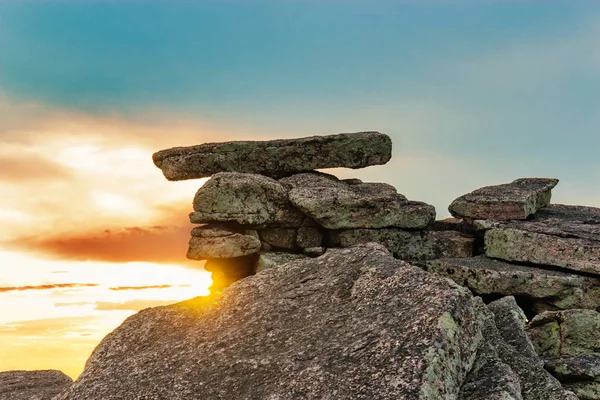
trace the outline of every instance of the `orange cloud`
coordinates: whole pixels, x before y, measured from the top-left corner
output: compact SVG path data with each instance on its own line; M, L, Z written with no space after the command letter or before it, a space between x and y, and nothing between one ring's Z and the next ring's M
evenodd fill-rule
M96 302L95 310L106 311L139 311L143 309L171 304L179 302L179 300L130 300L122 303L116 302Z
M54 284L32 285L22 286L4 287L0 287L0 293L17 291L40 290L49 290L65 288L95 287L99 286L99 284L91 283L60 283L58 284Z
M136 286L123 286L113 287L109 288L109 290L116 291L124 291L137 290L158 289L163 289L175 287L189 287L192 285L170 285L167 284L163 285L158 285Z

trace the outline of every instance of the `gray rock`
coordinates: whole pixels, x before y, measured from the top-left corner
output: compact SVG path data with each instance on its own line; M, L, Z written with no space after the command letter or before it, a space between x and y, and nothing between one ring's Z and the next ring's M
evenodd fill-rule
M236 222L243 225L248 225L282 227L299 227L306 217L292 206L288 199L288 192L280 183L273 179L261 175L236 173L217 173L197 191L194 200L194 208L195 212L190 214L191 223Z
M458 399L461 400L522 400L520 381L519 377L508 365L501 361L494 346L487 342L482 345L479 351L474 365L461 389Z
M178 147L160 151L153 155L154 164L160 169L168 180L181 180L208 177L219 172L238 172L259 174L272 177L280 177L299 172L325 168L345 167L354 169L387 163L391 157L392 142L388 136L377 132L358 132L324 136L316 136L303 138L266 141L246 141L211 143L188 147Z
M358 244L374 242L384 245L396 258L414 261L420 261L441 258L472 257L474 239L453 231L408 231L392 228L385 229L358 229L334 231L327 232L325 242L327 247L350 247Z
M488 304L488 308L494 315L495 323L501 336L507 344L511 346L521 354L532 359L539 359L535 351L534 347L526 333L525 328L527 322L527 318L522 310L517 304L514 296L507 296Z
M491 259L483 256L465 258L443 259L429 261L422 266L428 271L448 277L460 285L468 288L476 295L504 295L523 296L532 300L536 309L550 308L557 309L585 308L596 309L600 304L600 279L563 272L512 264L503 261Z
M189 243L187 258L197 260L241 257L258 253L261 248L261 242L255 236L241 234L233 230L229 230L221 226L215 227L208 225L194 228Z
M596 381L600 382L600 354L596 353L592 353L588 354L583 354L575 356L560 357L548 359L545 360L545 368L553 375L562 382L585 381Z
M316 257L320 256L324 254L326 250L324 247L311 247L309 248L305 248L303 252L304 252L304 254L310 257Z
M282 267L283 266L290 262L305 259L308 257L306 255L293 253L281 252L260 252L255 269L256 273L260 272L263 270L270 268Z
M52 370L26 371L17 370L13 371L0 372L0 400L50 400L55 396L69 388L73 384L73 380L60 371Z
M531 220L523 221L511 221L497 225L486 231L485 236L486 254L490 257L512 261L555 266L578 271L600 274L600 209L590 207L559 205L553 205L539 211Z
M314 174L306 173L299 176L285 179L281 182L292 187L288 197L292 204L323 227L329 229L373 228L396 227L411 229L422 229L428 226L435 218L435 211L434 207L421 202L407 201L405 197L397 192L393 186L383 183L363 183L349 184L321 174Z
M571 383L565 383L564 386L570 390L575 393L579 400L600 400L600 382L573 382Z
M296 238L296 242L297 246L304 249L305 248L319 247L323 244L324 235L322 230L316 222L309 218L306 218L302 225L298 230Z
M436 231L456 231L470 236L474 236L477 231L474 227L474 224L458 218L446 218L446 219L434 221L430 226L430 229Z
M522 178L507 184L483 187L460 197L453 201L449 207L449 211L453 216L461 218L499 220L522 220L533 214L538 210L550 204L551 196L551 191L558 183L558 179L534 178Z
M534 317L528 326L528 333L538 355L545 357L574 356L589 353L600 353L600 313L591 310L574 309L576 310L554 311L545 312Z
M278 248L282 249L291 250L297 249L296 240L297 234L297 230L293 228L269 228L263 229L258 231L261 241L268 243L272 248Z
M498 329L500 322L496 322L495 315L483 305L481 314L485 316L486 322L484 329L484 342L493 347L501 363L507 365L518 377L522 399L527 400L578 400L573 394L565 390L557 380L544 369L542 361L535 355L521 353L518 348L513 347L506 342ZM491 370L486 381L490 388L494 388L503 379L508 379L504 385L500 385L496 398L501 399L519 398L514 394L514 375L506 375L506 368L500 364L500 369L494 374ZM469 400L488 400L484 395L480 397L473 397ZM518 323L513 328L519 329ZM480 390L485 392L485 387ZM497 318L501 321L502 317Z
M288 263L285 268L272 268L236 283L224 290L222 296L196 299L174 305L144 310L126 321L96 348L78 382L56 400L121 399L145 398L152 399L341 399L406 399L456 399L459 388L472 364L481 341L482 320L477 312L477 302L466 289L395 259L381 246L371 244L355 248L331 250L321 257Z

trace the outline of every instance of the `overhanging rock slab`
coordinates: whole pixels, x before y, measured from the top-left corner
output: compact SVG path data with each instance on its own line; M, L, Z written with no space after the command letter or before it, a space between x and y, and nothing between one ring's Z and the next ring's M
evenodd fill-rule
M360 132L323 136L317 136L295 139L285 139L266 141L240 141L217 143L210 143L188 147L178 147L159 151L153 155L154 164L162 170L165 177L171 181L208 177L219 172L238 172L259 174L271 177L280 177L316 169L342 167L357 169L373 165L379 165L387 163L391 157L392 142L389 136L376 132Z

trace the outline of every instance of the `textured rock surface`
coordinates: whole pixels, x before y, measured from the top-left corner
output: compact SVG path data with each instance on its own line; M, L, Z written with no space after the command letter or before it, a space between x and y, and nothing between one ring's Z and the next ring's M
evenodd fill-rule
M296 227L301 225L305 218L303 214L292 206L288 199L288 192L280 183L273 179L255 174L231 173L220 173L215 175L202 186L196 193L193 204L195 212L190 214L191 223L234 222L245 225L265 225L277 227Z
M392 142L388 136L377 132L360 132L334 135L266 141L247 141L211 143L188 147L178 147L160 151L153 155L153 160L156 166L161 169L168 180L181 180L208 177L219 172L239 172L259 174L274 177L284 176L299 172L325 168L344 167L357 169L373 165L379 165L387 163L391 157Z
M260 252L255 269L257 273L265 269L279 267L284 265L292 261L295 261L308 258L307 256L302 254L298 254L283 252Z
M288 196L292 204L319 224L328 229L373 228L396 227L410 229L422 229L428 226L435 218L435 210L433 206L420 202L409 201L392 186L384 183L363 183L349 184L327 176L307 173L281 181L293 187Z
M559 205L552 205L537 212L530 221L512 221L495 225L485 233L485 240L486 254L490 257L511 261L557 266L574 270L600 274L600 209L590 207Z
M503 261L491 259L484 256L476 257L433 260L426 263L422 266L430 272L449 277L461 286L465 286L478 295L490 295L494 294L524 296L531 299L538 308L551 307L560 309L579 308L596 309L600 304L600 279L592 278L568 273L512 264Z
M596 353L589 354L583 354L575 356L559 357L545 360L545 368L561 381L600 381L600 354Z
M521 178L507 184L483 187L460 197L453 201L449 207L449 211L453 216L461 218L499 220L525 219L541 208L549 205L551 198L551 191L558 183L558 179L534 178Z
M579 400L600 400L600 382L573 382L571 383L565 383L564 386L576 394Z
M375 242L384 245L397 258L415 261L442 258L467 257L472 256L474 239L453 231L406 231L399 229L390 228L386 229L357 229L326 232L326 247L348 247L363 243Z
M187 258L197 260L241 257L258 253L261 248L261 241L254 236L242 234L222 227L202 226L193 229L188 248Z
M0 400L50 400L55 396L72 386L73 380L60 371L52 370L41 370L39 371L14 371L0 372Z
M592 310L566 310L554 312L550 311L538 315L528 324L528 333L538 354L543 357L570 356L600 352L600 314Z
M200 298L175 305L144 310L126 321L97 346L78 382L56 400L121 399L137 398L160 399L344 399L454 399L467 372L471 367L481 340L482 320L476 309L479 303L464 288L395 259L381 246L371 244L350 249L331 250L321 257L288 263L285 268L272 268L232 285L216 298Z
M472 396L468 400L484 400L497 398L502 400L519 399L514 393L514 375L507 375L506 365L518 378L522 400L578 400L573 394L563 389L560 383L544 369L542 361L534 354L522 353L519 349L508 344L497 326L506 320L506 313L513 312L512 301L500 300L499 303L494 302L490 304L488 308L482 306L481 314L485 316L486 320L484 331L484 346L489 345L495 350L499 362L492 356L491 361L499 367L495 372L489 367L487 376L480 373L479 383L488 385L479 389L480 397ZM518 331L522 325L510 317L512 328ZM522 337L523 331L515 334L511 333L508 337L510 341L515 337ZM469 377L467 382L477 380L477 375ZM490 354L488 350L484 349L483 354ZM493 314L490 310L495 310L499 315ZM480 348L479 358L483 352Z

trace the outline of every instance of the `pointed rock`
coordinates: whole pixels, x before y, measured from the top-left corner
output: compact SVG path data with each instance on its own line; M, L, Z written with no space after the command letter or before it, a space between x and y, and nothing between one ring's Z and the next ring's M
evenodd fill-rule
M50 400L55 396L69 388L73 384L73 380L60 371L53 370L23 371L12 371L0 372L0 400Z
M551 191L558 183L558 179L538 178L521 178L507 184L483 187L460 197L453 201L449 208L450 213L457 218L501 220L522 220L533 214L541 208L549 205L551 197Z
M220 173L215 175L202 186L196 193L193 204L195 212L190 215L190 222L195 223L233 222L245 225L284 227L299 227L306 217L291 205L288 199L287 189L275 180L261 175L236 173Z
M356 169L374 165L386 164L391 157L392 142L389 136L376 132L359 132L322 136L317 136L295 139L285 139L266 141L240 141L217 143L210 143L188 147L178 147L160 151L153 155L154 164L162 170L165 177L171 181L208 177L220 172L235 172L259 174L276 178L300 172L326 168L344 167Z

